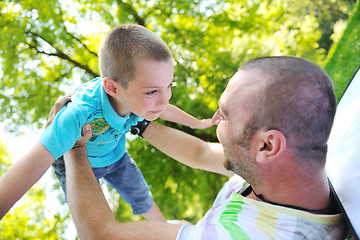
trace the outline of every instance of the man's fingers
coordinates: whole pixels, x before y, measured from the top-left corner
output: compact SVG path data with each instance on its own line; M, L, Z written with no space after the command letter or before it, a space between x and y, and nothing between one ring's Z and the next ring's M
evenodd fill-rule
M56 113L62 109L62 107L64 107L67 103L71 101L71 96L61 96L61 98L60 96L55 104L54 103L55 113Z
M92 136L92 132L90 124L85 124L82 129L82 138L83 136L86 140L86 141Z
M86 144L89 139L92 135L92 132L90 124L85 124L82 129L82 136L75 144L73 148L79 147L83 147L87 145Z
M56 114L54 114L54 107L52 107L52 108L49 115L47 123L45 125L45 129L52 123L53 119Z
M45 128L47 128L53 121L58 112L69 102L71 101L71 95L69 96L62 96L58 98L57 103L56 101L50 112L47 123L45 124Z

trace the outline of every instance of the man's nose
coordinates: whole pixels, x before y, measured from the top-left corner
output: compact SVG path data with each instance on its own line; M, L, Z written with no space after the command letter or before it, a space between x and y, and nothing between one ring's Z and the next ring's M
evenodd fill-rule
M211 123L214 125L218 125L219 124L221 120L219 114L219 110L217 110L213 116L211 120Z

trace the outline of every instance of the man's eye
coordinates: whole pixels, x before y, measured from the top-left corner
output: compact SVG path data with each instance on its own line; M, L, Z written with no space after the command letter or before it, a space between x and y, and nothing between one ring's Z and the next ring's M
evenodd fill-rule
M154 90L149 92L145 93L148 95L154 95L157 91L158 90Z
M224 120L225 118L223 114L219 111L218 112L219 116L221 120Z

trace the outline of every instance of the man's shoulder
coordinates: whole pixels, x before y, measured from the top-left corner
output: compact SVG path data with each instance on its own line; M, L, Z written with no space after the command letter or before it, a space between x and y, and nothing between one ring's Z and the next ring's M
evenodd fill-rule
M229 178L229 179L224 185L223 189L224 189L228 192L237 192L241 189L247 186L247 184L245 180L243 178L236 174L235 174Z

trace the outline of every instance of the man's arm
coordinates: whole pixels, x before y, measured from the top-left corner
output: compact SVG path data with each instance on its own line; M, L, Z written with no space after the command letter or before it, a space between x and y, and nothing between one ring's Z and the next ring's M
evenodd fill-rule
M121 223L117 222L94 175L88 160L84 140L85 139L85 143L91 135L91 130L87 129L82 130L86 138L81 139L74 148L64 155L66 170L67 191L68 203L70 210L72 216L80 239L145 239L175 239L181 225L158 222L141 221L139 222Z
M210 143L178 130L153 122L151 122L147 127L145 131L142 135L150 143L164 153L178 161L190 167L209 171L222 174L228 176L232 176L234 173L225 169L223 165L224 159L223 146L219 143Z
M55 160L54 158L39 141L25 156L20 159L5 172L0 179L0 219L4 216L15 203L38 181Z
M161 115L160 114L160 118L166 121L174 122L177 123L190 127L194 129L202 129L207 128L212 126L211 119L204 119L200 120L185 112L179 108L173 105L169 104L168 104Z

